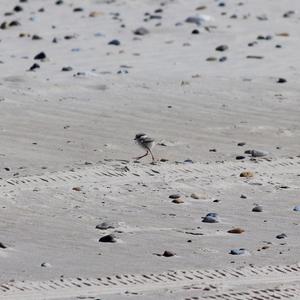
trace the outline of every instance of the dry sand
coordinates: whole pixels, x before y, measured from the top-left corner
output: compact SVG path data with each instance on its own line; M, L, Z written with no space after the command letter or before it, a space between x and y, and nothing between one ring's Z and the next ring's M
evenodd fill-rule
M0 173L0 299L106 299L273 299L300 299L300 212L292 211L300 202L300 166L299 43L300 4L298 0L273 0L215 1L211 0L141 1L64 0L61 4L53 0L28 0L24 2L1 0L0 5L1 17L0 90L1 128ZM137 132L146 132L158 142L154 152L158 162L152 165L149 157L137 163L131 157L143 154L132 139ZM190 16L205 16L201 25L184 22ZM266 151L266 156L257 158L243 152L254 149ZM209 213L217 213L218 223L204 223L203 218ZM115 234L116 243L103 243L98 240L109 234ZM104 221L114 227L104 230L94 228ZM178 193L183 203L173 203L169 196ZM150 31L141 36L133 33L140 26ZM46 53L46 60L33 60L40 52ZM239 234L227 233L232 228L240 228L245 231ZM252 172L253 178L239 177L243 171ZM241 249L244 255L233 255L229 252ZM107 44L115 39L121 42L118 46ZM251 211L258 205L262 207L261 213ZM214 50L221 45L229 46L222 51ZM41 67L28 71L35 62ZM163 256L164 251L171 251L172 257ZM71 71L61 71L63 67L72 67ZM36 34L42 39L31 39Z

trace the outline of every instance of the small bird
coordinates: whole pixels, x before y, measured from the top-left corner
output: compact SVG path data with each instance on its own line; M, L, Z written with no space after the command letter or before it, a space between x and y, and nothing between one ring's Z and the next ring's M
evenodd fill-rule
M149 137L144 133L137 133L134 139L139 146L146 150L146 152L144 155L134 158L137 160L138 160L146 156L150 153L152 158L153 162L155 161L153 154L151 150L155 145L155 140Z

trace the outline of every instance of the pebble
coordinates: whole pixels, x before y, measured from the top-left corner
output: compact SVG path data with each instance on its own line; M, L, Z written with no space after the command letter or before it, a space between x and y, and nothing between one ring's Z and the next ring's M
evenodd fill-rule
M97 229L104 230L111 229L115 228L113 224L112 223L104 222L103 223L96 225L95 229L96 228Z
M173 194L169 195L169 198L172 199L177 199L181 197L181 195L179 194Z
M74 69L72 67L68 66L67 67L63 67L61 71L68 72L68 71L72 71Z
M190 197L194 199L200 199L200 196L195 193L192 193Z
M29 69L29 71L34 71L36 69L40 68L40 65L36 63L34 63Z
M238 248L236 249L231 249L229 253L229 254L234 255L242 255L246 254L246 250L243 248Z
M216 46L215 50L218 51L222 52L228 50L228 46L226 45L221 45L217 47Z
M41 37L37 35L33 35L32 38L32 40L41 40L42 38Z
M220 58L219 57L219 62L223 62L227 60L227 58L228 57L224 56Z
M239 146L243 146L247 144L244 142L240 142L236 145Z
M257 150L251 150L249 154L251 154L253 158L254 157L263 157L268 155L269 153L267 151Z
M278 239L283 239L287 237L288 236L284 233L280 234L275 237Z
M236 160L240 160L245 159L245 156L238 155L240 156L236 156Z
M285 83L288 81L286 79L282 78L278 78L277 83Z
M46 58L46 54L43 52L41 52L37 54L34 58L36 60L42 60Z
M143 36L144 35L149 34L149 30L143 27L141 27L137 28L135 31L134 29L134 34L137 35Z
M194 29L191 33L192 34L200 34L200 31L198 29Z
M81 188L79 187L73 187L72 190L80 192L78 191L81 191Z
M121 43L119 40L115 39L113 40L112 40L107 44L110 45L119 46Z
M219 217L217 213L209 213L203 218L202 222L207 223L219 223L220 221Z
M241 173L240 172L240 177L249 178L253 177L254 176L253 172L249 171L245 171Z
M244 232L245 232L245 230L241 228L233 228L233 229L226 231L229 233L236 234L240 234Z
M184 202L184 200L180 198L172 200L172 203L179 204L185 203Z
M99 241L99 242L110 243L114 243L118 240L116 240L116 236L113 234L108 234L110 235L106 235L100 238Z
M263 207L260 205L256 205L252 210L252 212L263 212Z
M171 257L176 255L177 254L171 251L166 250L165 252L164 250L164 254L163 252L162 256L167 257Z
M0 244L0 249L6 249L8 247L6 246L5 246L1 241Z
M47 268L51 267L51 264L47 262L43 262L41 265L41 267L49 267Z
M296 205L293 210L294 211L300 212L300 205Z
M247 199L247 196L243 194L241 194L240 198L245 199Z
M195 16L191 16L191 17L186 18L185 22L187 23L191 23L195 24L199 26L202 25L203 21L204 23L204 19L200 17Z
M215 57L209 57L205 60L208 61L217 61L217 58Z

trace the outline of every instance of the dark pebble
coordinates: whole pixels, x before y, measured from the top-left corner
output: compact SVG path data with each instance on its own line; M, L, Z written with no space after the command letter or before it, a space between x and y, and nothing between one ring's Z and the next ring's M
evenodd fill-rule
M137 35L143 36L144 35L149 34L149 30L143 27L141 27L137 28L135 31L134 29L134 34Z
M300 205L296 205L293 210L294 211L300 212Z
M172 194L168 197L171 199L179 199L181 197L180 194Z
M174 252L166 250L165 252L164 250L164 254L163 252L162 256L167 257L171 257L176 255Z
M73 12L82 12L83 10L83 8L79 7L77 7L73 9Z
M42 60L46 58L46 54L43 52L41 52L35 56L34 59L37 60Z
M6 249L7 248L1 241L0 243L0 248L2 249Z
M239 248L241 249L234 249L230 250L229 254L234 255L242 255L246 253L246 250L243 248Z
M36 63L34 63L29 69L30 71L34 71L36 69L40 68L40 65Z
M236 156L236 159L239 160L245 159L245 156Z
M288 236L284 233L280 234L275 237L278 239L283 239L287 237Z
M220 58L219 61L219 62L223 62L227 60L227 58L228 57L224 56Z
M203 218L202 222L207 223L218 223L220 222L219 217L217 213L209 213Z
M111 40L108 44L108 45L112 45L119 46L121 44L119 40L115 39L113 40Z
M72 71L73 69L73 68L69 66L67 67L63 67L61 71L68 72L68 71Z
M263 211L263 207L260 205L256 205L252 210L252 212L262 212Z
M41 37L37 35L33 35L32 38L32 40L41 40L42 38Z
M100 238L99 241L99 242L110 243L115 243L116 241L116 236L113 234L108 234L110 235L106 235Z
M104 230L116 228L113 226L113 224L105 222L102 223L97 225L96 224L96 229Z
M200 31L198 29L194 29L192 32L192 34L200 34Z
M247 144L244 142L240 142L236 145L239 146L243 146Z
M218 51L222 52L228 50L228 46L226 45L221 45L217 47L216 46L215 50Z
M12 21L9 23L9 27L20 26L21 25L18 21L14 20L16 21Z
M18 6L15 6L13 10L16 12L20 12L24 10L23 9L21 6L17 5Z
M288 81L286 79L282 78L278 78L277 83L285 83Z

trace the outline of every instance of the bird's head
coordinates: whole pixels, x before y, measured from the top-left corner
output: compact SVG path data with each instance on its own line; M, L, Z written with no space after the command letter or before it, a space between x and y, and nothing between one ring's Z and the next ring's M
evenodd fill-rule
M143 138L146 138L148 136L144 133L140 133L136 134L136 135L134 139L135 140L139 140Z

